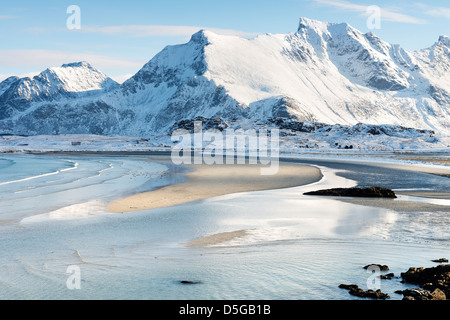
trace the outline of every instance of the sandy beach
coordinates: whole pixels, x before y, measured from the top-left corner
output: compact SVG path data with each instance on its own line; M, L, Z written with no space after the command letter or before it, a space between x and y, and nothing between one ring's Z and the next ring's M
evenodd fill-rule
M321 171L317 167L296 162L289 158L289 161L281 161L279 172L272 176L262 176L260 173L261 165L190 165L193 171L186 174L188 179L182 183L174 184L152 191L137 194L113 201L108 206L108 211L114 213L122 213L139 211L173 206L194 201L235 193L268 190L288 188L310 184L319 181L322 177ZM344 200L357 204L395 209L414 210L430 210L443 209L442 206L411 201L382 201L358 199L354 200ZM391 164L381 163L371 163L370 165L380 167L445 176L450 175L450 169L443 167L433 167L421 165ZM403 195L428 198L450 199L450 193L444 192L409 192L405 191L399 193ZM147 159L162 162L169 162L170 158L166 155L152 155ZM403 157L402 160L415 160L409 159Z
M388 265L393 273L399 274L412 266L432 266L432 259L447 257L449 238L449 189L448 168L408 164L332 158L283 159L277 176L261 176L259 166L174 166L168 154L125 154L56 154L26 156L16 155L3 157L16 162L9 171L18 173L10 179L23 179L22 172L32 164L39 169L45 164L54 175L3 186L3 220L18 220L2 226L0 259L5 270L0 279L5 284L0 297L34 298L39 297L52 298L94 298L116 299L121 298L182 299L188 296L195 299L350 299L348 292L339 288L340 283L366 284L367 272L361 267L373 262ZM339 199L328 197L303 196L304 192L337 187L351 187L357 185L383 185L396 191L399 199ZM66 289L67 266L79 265L83 276L82 289L76 292ZM382 282L382 290L396 300L403 298L394 291L408 288L398 278ZM111 214L104 208L109 204L121 204L126 214ZM198 286L180 286L179 280L200 281ZM61 171L75 162L77 169ZM131 194L153 189L159 189L127 197ZM412 192L416 198L403 195ZM30 177L41 173L29 172Z
M156 190L133 195L110 203L107 210L114 213L124 213L175 206L190 202L234 193L280 189L302 186L319 181L324 176L318 167L290 161L281 161L278 175L270 176L261 176L260 171L261 165L237 165L225 166L191 165L192 172L187 173L187 181L170 185ZM426 211L436 211L450 212L449 206L417 201L417 198L405 199L337 199L344 202L369 207L375 207L401 211L415 212ZM188 247L211 246L246 236L248 230L238 230L236 231L207 235L184 244ZM450 170L443 168L415 165L372 163L373 166L431 174L446 177ZM450 194L446 192L399 192L403 196L408 196L439 199L450 199ZM164 156L158 156L157 161L167 161Z
M281 162L279 170L276 175L268 176L262 176L260 173L261 165L219 165L215 166L201 165L191 165L194 171L187 174L188 178L185 182L168 186L152 191L138 194L122 199L117 200L109 204L108 211L115 213L122 213L146 210L167 207L178 205L185 203L228 194L244 192L289 188L305 185L319 181L322 177L320 170L314 167L293 163L285 163Z

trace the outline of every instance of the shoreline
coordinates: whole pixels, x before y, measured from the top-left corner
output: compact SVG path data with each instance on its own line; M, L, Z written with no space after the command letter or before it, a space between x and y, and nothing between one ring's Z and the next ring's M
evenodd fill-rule
M198 165L187 165L192 171L185 174L186 181L179 183L173 183L158 189L127 196L110 202L107 208L110 213L126 213L174 206L224 195L246 192L292 188L306 185L320 181L323 175L313 162L322 161L335 163L360 164L393 169L425 173L448 178L450 174L450 168L438 165L432 166L421 163L402 163L389 162L392 158L385 158L380 162L357 158L353 160L344 159L340 160L334 159L312 159L292 157L280 157L280 169L277 175L271 176L261 176L259 171L262 166L258 165L216 165L212 166L204 164ZM450 193L399 191L400 195L428 198L450 199ZM139 152L133 156L141 156L149 160L165 162L170 161L170 153L165 152L143 153ZM379 204L374 201L355 201L360 204L378 206ZM109 155L125 155L132 156L128 153L113 153ZM405 161L405 155L401 156Z
M115 213L124 213L140 211L174 206L205 199L232 194L246 192L291 188L306 185L320 181L323 176L320 169L312 166L296 163L286 163L281 161L279 170L277 174L272 176L260 176L260 169L264 166L256 165L218 165L214 166L204 165L188 165L195 170L186 174L187 180L183 182L169 185L158 189L133 195L113 201L108 206L108 212Z
M438 242L446 229L431 225L436 214L425 215L422 224L429 232L416 234L423 229L415 214L401 221L418 223L410 229L398 228L392 231L389 227L377 228L398 218L409 216L401 213L391 215L362 206L345 206L349 210L343 210L340 201L306 199L300 195L306 189L319 188L330 183L343 185L343 176L337 176L339 180L328 179L327 166L317 165L324 177L319 183L285 190L251 193L177 207L173 209L138 213L131 215L112 215L98 223L57 223L50 228L30 225L19 226L16 233L3 233L5 248L2 259L10 262L7 275L16 286L7 287L3 295L12 298L22 288L37 287L36 291L29 290L21 295L33 298L42 293L41 285L58 298L70 293L59 282L58 273L51 271L63 265L75 265L84 262L83 277L88 276L86 283L96 284L81 291L83 298L100 295L107 298L142 296L150 291L149 283L156 283L157 287L150 288L160 298L183 299L190 287L179 287L177 280L198 280L202 285L191 297L198 298L272 298L292 298L292 292L304 292L306 299L352 299L346 291L338 288L339 283L364 284L368 276L362 266L372 263L387 264L397 276L409 267L428 266L427 261L445 256L448 251L447 237L442 245ZM408 288L395 278L391 281L382 280L383 292L392 294L395 290ZM373 233L359 235L357 227L364 227L363 231L380 230L393 237L384 238ZM336 166L338 170L330 169L330 173L353 168L363 177L366 172L349 164ZM156 157L135 157L142 161L153 161ZM217 182L212 174L219 174L213 167L208 178ZM268 281L261 286L262 276L280 281ZM295 165L305 166L316 161L310 160ZM10 252L21 259L9 260ZM42 277L49 282L37 282L36 277ZM119 266L110 272L104 271L112 266ZM33 267L36 272L28 273L28 266ZM328 290L313 290L318 285ZM43 260L51 262L41 268ZM108 290L97 291L106 284ZM433 237L432 245L425 236ZM181 170L176 176L186 176ZM391 297L396 300L401 299L400 295ZM447 180L439 177L445 186ZM409 242L413 236L418 242ZM85 156L90 162L94 157ZM153 278L147 282L149 273ZM244 289L244 296L238 296Z
M136 203L142 205L143 202L152 200L160 194L169 193L175 194L180 191L178 201L173 202L169 201L164 203L164 206L169 206L187 203L192 201L205 199L211 197L223 194L216 194L212 191L217 188L217 185L211 182L218 181L227 174L226 166L220 170L211 166L201 165L195 168L196 170L188 174L188 179L184 186L188 189L195 188L196 183L192 181L210 183L206 186L210 193L201 195L197 198L193 199L188 196L188 192L182 188L178 189L177 185L170 186L158 192L152 191L119 200L110 207L110 209L126 212L137 211ZM407 195L426 198L433 198L450 199L450 193L443 192L439 194L431 192L397 192L401 199L393 201L386 199L372 199L334 198L334 200L364 207L374 207L403 212L439 211L450 212L450 206L431 203L426 201L422 202L408 199L403 199ZM250 230L244 229L239 230L209 234L196 238L183 244L186 248L211 247L249 236ZM303 165L310 170L313 168L318 169L322 178L299 185L284 186L285 188L306 186L323 180L327 178L321 167L317 167L312 164L298 163L291 159L291 161L284 162L280 162L280 167L289 168L286 173L291 175L296 172L289 166L298 165ZM400 170L408 170L414 172L422 172L435 175L444 176L440 170L433 170L433 168L408 165L399 166L399 165L376 164L372 163L371 165L376 166L394 168ZM235 189L232 185L226 194L248 191L283 189L279 184L277 189L275 185L265 188L255 188L254 181L250 181L254 183L247 185L246 190ZM157 205L142 206L140 209L150 209L160 207ZM240 170L244 170L249 175L248 167L241 167ZM127 206L134 207L127 210Z
M272 176L260 176L261 165L222 165L210 166L205 164L199 165L182 165L175 173L177 179L169 178L155 188L141 191L137 191L133 194L125 194L107 204L107 211L111 213L125 213L180 205L191 202L225 195L246 192L292 188L317 182L324 176L316 166L332 164L337 164L349 166L360 165L424 173L449 178L450 174L450 167L424 161L419 163L417 154L412 155L410 160L402 153L401 158L404 163L399 162L395 157L383 155L372 158L366 158L355 155L344 155L334 155L334 157L323 157L313 158L305 154L281 154L280 159L280 171L278 175ZM171 163L170 152L161 151L141 152L124 152L47 152L32 154L38 156L105 157L135 157L144 160L165 163ZM400 195L425 198L442 199L450 199L450 192L402 190L395 192ZM394 209L402 207L400 202L396 202L391 205L377 201L340 199L346 201L367 206L384 207ZM440 205L422 204L417 207L432 209L439 209ZM406 201L400 201L406 205L402 206L407 210ZM411 209L414 202L408 206Z

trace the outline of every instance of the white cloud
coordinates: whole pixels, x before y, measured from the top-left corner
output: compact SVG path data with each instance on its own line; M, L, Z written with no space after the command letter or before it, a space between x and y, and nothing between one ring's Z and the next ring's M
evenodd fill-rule
M103 71L108 69L123 72L137 71L148 61L138 61L105 56L96 54L71 52L64 51L44 50L34 49L36 50L10 50L0 49L0 67L14 68L16 65L18 70L19 69L27 68L36 70L43 70L49 67L58 66L67 63L81 61L86 61L90 63L95 67Z
M386 21L390 21L397 22L415 24L423 24L428 23L424 20L412 16L397 12L397 10L384 8L380 7L381 11L381 18ZM344 10L361 13L363 16L367 16L367 10L368 6L352 3L347 1L333 0L312 0L316 3L326 6L330 6L338 8Z
M133 76L135 75L133 74L123 74L125 75L119 75L111 76L109 77L118 83L121 84L132 77Z
M30 77L28 78L33 78L35 76L39 75L41 71L38 72L38 71L34 72L30 72L25 74L17 75L19 78Z
M12 76L16 76L20 78L28 77L32 78L40 73L41 72L29 72L29 73L17 75L9 74L0 74L0 82L1 82L8 78Z
M1 15L0 16L0 20L5 20L17 18L15 16Z
M233 35L243 37L253 37L259 34L255 33L229 29L213 28L209 28L194 26L173 26L151 25L125 25L123 26L102 26L98 27L94 26L83 26L80 32L96 33L110 35L119 35L138 38L157 36L166 36L172 37L179 36L188 37L202 29L208 30L221 35Z
M423 5L424 10L423 13L430 16L434 17L438 17L443 18L450 19L450 8L444 7L431 7L427 5Z

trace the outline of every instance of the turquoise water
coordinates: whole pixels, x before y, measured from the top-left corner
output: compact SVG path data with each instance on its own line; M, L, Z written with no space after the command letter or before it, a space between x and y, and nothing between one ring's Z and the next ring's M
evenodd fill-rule
M357 284L364 289L370 276L362 267L370 263L388 264L397 277L411 266L433 266L432 259L448 257L450 235L448 212L403 212L358 206L333 200L302 196L303 192L327 186L353 186L359 182L339 176L339 172L323 167L324 179L313 185L287 189L236 194L191 203L179 206L120 215L110 214L93 202L107 200L119 193L125 194L138 186L147 188L167 170L167 165L130 158L86 158L10 157L1 161L2 169L12 169L11 160L43 164L39 170L10 179L18 180L73 168L56 174L13 183L1 190L2 201L22 208L12 212L3 211L7 206L3 205L1 214L18 222L0 226L0 299L7 299L295 299L355 299L338 287L340 283ZM189 248L185 244L202 236L238 230L248 230L248 236L207 248ZM381 290L390 294L392 299L402 299L394 291L407 287L395 278L380 282ZM66 271L71 265L80 268L81 286L79 290L69 290L65 283L70 275ZM180 285L181 280L200 281L199 285ZM25 194L20 200L8 190Z

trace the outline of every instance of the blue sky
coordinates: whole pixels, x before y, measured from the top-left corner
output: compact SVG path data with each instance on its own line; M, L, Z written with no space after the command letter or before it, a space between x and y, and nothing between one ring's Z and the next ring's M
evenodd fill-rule
M388 42L402 45L406 50L416 50L430 46L438 40L439 35L450 35L450 3L446 0L425 1L421 0L415 1L299 0L229 0L225 1L205 0L124 1L44 0L2 1L0 8L0 80L10 75L32 75L48 67L70 62L85 60L120 82L135 73L166 45L183 43L189 40L191 34L203 28L220 33L251 37L259 33L287 33L296 31L299 17L303 17L330 22L346 22L364 32L370 31L367 25L367 6L377 5L381 10L381 28L372 31ZM69 30L65 24L69 16L66 9L71 5L77 5L81 11L81 30Z

